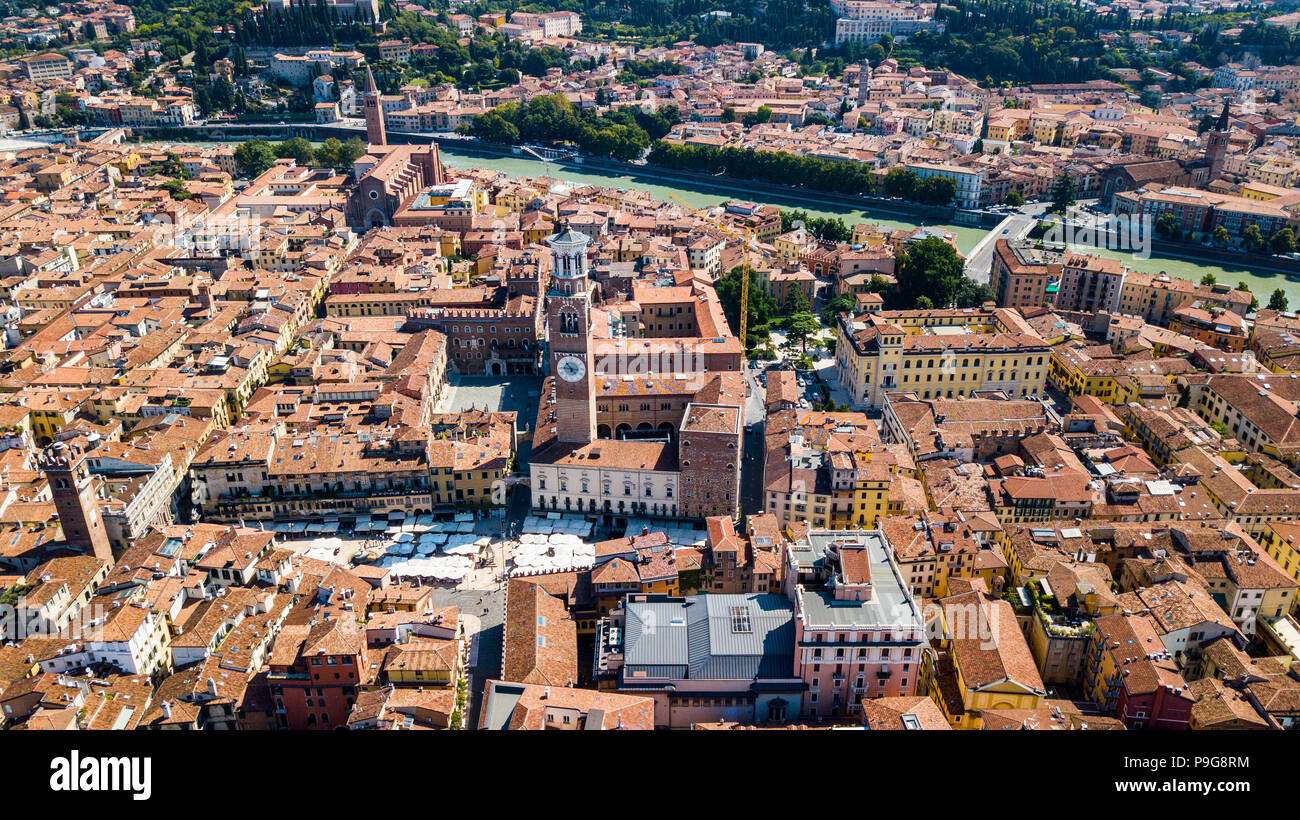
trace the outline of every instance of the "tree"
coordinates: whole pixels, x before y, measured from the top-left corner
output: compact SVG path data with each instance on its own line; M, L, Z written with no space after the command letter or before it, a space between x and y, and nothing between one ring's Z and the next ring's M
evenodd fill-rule
M1200 281L1200 286L1211 287L1217 283L1217 277L1210 271L1203 275Z
M517 126L503 115L499 109L493 109L473 119L468 127L468 133L476 138L487 142L510 145L520 143L520 132Z
M887 196L909 199L913 198L920 180L914 171L904 168L893 168L886 175L884 181L884 189Z
M1168 213L1164 213L1155 221L1154 230L1156 234L1166 239L1175 240L1179 239L1181 235L1181 230L1176 220L1172 214Z
M1270 242L1273 253L1279 255L1293 253L1296 249L1296 242L1294 234L1291 228L1287 227L1278 231L1271 237Z
M1017 208L1023 206L1025 203L1024 197L1019 193L1015 191L1010 191L1004 199L1004 204Z
M192 198L192 193L186 189L183 182L178 179L169 179L161 184L161 188L169 193L170 198L176 201L183 201Z
M1280 288L1274 290L1267 305L1267 309L1282 312L1288 311L1288 299L1284 291Z
M1239 281L1237 284L1236 289L1251 294L1252 300L1250 309L1254 310L1258 308L1258 299L1254 295L1247 283L1243 281Z
M897 263L897 277L900 303L904 309L916 304L923 295L933 304L948 305L955 301L963 279L964 263L954 247L935 235L910 245Z
M856 306L856 300L852 297L845 294L841 294L830 301L823 310L820 317L822 322L827 325L833 325L835 318L838 314L850 312L854 310Z
M1052 194L1052 205L1049 211L1064 214L1068 208L1075 203L1077 190L1075 182L1066 172L1062 172L1054 186Z
M766 327L776 311L775 302L765 289L757 271L750 269L750 278L746 349L752 349L758 342L767 338L767 330L759 331L755 329ZM742 274L743 267L738 266L726 275L715 281L715 289L729 325L734 333L739 333L739 323Z
M792 315L809 312L811 307L801 287L791 287L782 306L783 311L789 315Z
M949 204L955 197L957 188L954 180L947 177L932 176L922 180L917 187L915 193L915 198L923 204L937 206Z
M235 151L235 160L237 169L242 177L254 178L263 173L275 163L276 156L269 143L262 140L250 140L240 144Z
M927 295L922 295L917 297L914 308L918 310L931 310L935 307L933 301Z
M976 282L968 277L963 277L959 285L955 301L958 308L974 308L982 306L985 302L996 301L996 297L989 285Z
M806 355L808 338L818 333L822 328L816 317L807 312L801 312L790 317L786 325L787 336L792 340L799 340L802 350Z
M761 105L751 114L746 114L742 119L742 124L747 127L770 122L772 117L772 109L765 105Z
M1264 246L1264 241L1261 233L1257 225L1252 224L1246 228L1242 235L1243 243L1246 249L1253 252L1261 250Z
M734 107L730 106L726 106L722 111L720 121L724 123L731 123L736 121L736 113Z
M321 145L315 150L315 164L321 167L331 167L335 168L339 167L340 158L340 154L343 144L336 138L330 137L323 141Z
M296 137L273 146L275 155L280 158L292 158L298 166L311 166L315 161L315 152L310 142L302 137Z
M367 145L362 141L360 137L354 136L344 142L339 152L340 165L337 167L351 168L357 159L363 156L367 153Z
M1213 238L1215 242L1221 245L1228 245L1231 241L1231 237L1228 231L1223 225L1218 225L1213 232Z

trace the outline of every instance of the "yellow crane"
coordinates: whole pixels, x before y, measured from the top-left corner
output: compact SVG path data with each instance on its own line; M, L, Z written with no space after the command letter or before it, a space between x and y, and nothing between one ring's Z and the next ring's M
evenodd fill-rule
M749 254L752 249L756 249L758 243L754 240L752 228L746 228L744 236L730 226L710 216L705 209L696 209L675 195L668 193L669 197L694 215L720 230L726 235L741 242L744 249L741 265L741 295L739 313L739 338L741 343L742 369L747 358L746 354L748 321L749 289L752 269L749 263Z

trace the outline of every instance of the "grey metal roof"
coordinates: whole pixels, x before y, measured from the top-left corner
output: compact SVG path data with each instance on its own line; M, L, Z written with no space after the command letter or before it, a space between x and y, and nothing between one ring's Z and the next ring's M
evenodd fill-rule
M504 730L508 729L515 707L526 690L522 685L498 682L489 688L485 694L487 713L484 728L490 730Z
M757 678L788 677L793 676L794 629L792 605L782 596L770 594L693 596L677 601L628 602L624 641L625 681L640 670L649 678L721 680L751 680Z
M570 227L566 223L560 231L547 238L548 243L555 244L584 245L590 243L590 238L585 234Z

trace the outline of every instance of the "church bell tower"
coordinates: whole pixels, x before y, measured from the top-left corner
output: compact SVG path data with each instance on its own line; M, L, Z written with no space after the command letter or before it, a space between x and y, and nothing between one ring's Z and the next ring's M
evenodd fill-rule
M1210 166L1209 181L1216 179L1222 174L1225 162L1230 137L1231 137L1229 101L1225 99L1224 106L1216 125L1207 134L1206 158Z
M382 103L382 98L376 84L371 68L367 66L366 72L365 87L363 95L363 105L366 124L367 140L370 145L387 145L386 133Z

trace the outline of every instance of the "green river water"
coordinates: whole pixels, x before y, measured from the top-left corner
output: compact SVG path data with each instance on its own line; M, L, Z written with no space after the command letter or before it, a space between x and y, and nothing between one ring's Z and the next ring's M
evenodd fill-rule
M788 207L798 207L812 215L841 217L851 224L862 221L893 228L913 228L925 223L894 215L842 206L812 206L795 197L779 197L769 194L749 194L741 181L728 191L682 182L666 184L652 182L647 179L595 169L578 169L521 157L492 158L461 153L443 147L441 153L444 163L453 168L492 168L517 177L549 176L571 182L645 190L658 199L667 200L670 193L694 207L705 207L736 198ZM1281 288L1287 295L1292 308L1300 307L1300 278L1219 263L1200 263L1153 254L1150 259L1139 259L1127 253L1102 249L1095 253L1122 260L1134 270L1146 273L1164 273L1197 282L1207 273L1212 273L1218 281L1232 285L1243 282L1262 302L1266 302L1274 289ZM945 224L936 226L955 233L958 248L969 253L987 233L983 229L967 226Z
M705 207L736 199L801 209L814 216L842 218L851 225L860 221L898 229L910 229L929 223L881 212L844 206L815 206L796 196L788 197L747 192L743 181L715 186L685 182L659 183L651 180L652 173L635 176L591 168L578 169L524 157L487 157L462 152L443 146L440 151L443 162L454 169L490 168L518 177L550 176L567 182L645 190L657 199L668 200L670 193L693 207ZM1235 286L1242 282L1265 304L1275 288L1281 288L1287 295L1292 309L1300 308L1300 278L1223 263L1201 263L1154 254L1148 259L1139 259L1127 253L1102 249L1097 254L1119 259L1135 270L1147 273L1163 273L1198 282L1206 273L1212 273L1219 282ZM987 233L984 229L969 226L939 224L934 226L953 232L959 250L969 253Z

